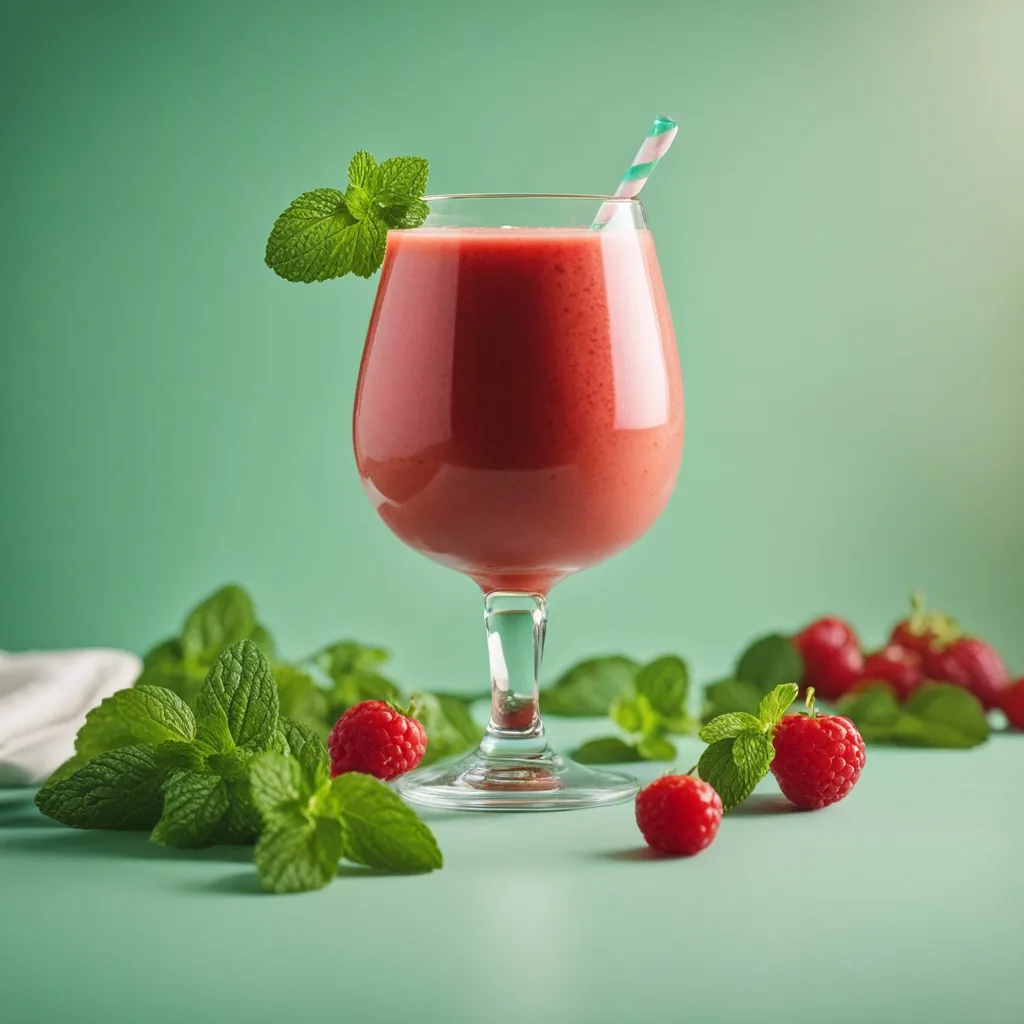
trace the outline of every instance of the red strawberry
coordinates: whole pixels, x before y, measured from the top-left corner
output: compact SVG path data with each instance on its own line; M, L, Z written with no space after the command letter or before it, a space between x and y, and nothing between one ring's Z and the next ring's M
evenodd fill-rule
M858 686L876 681L884 681L892 687L901 702L906 700L910 695L925 679L920 656L912 650L893 643L867 657L864 662L862 673L862 682Z
M839 617L825 617L813 622L792 639L804 662L803 688L814 688L823 699L835 700L849 691L861 677L863 661L858 639L852 628Z
M671 854L694 855L709 845L716 835L723 813L723 806L717 791L707 782L689 775L666 775L657 779L639 792L635 802L635 812L638 825L647 843L655 850Z
M1007 718L1010 728L1024 731L1024 677L1002 691L1000 705Z
M852 789L859 777L865 762L865 744L854 724L842 715L816 715L811 692L808 697L809 714L786 714L775 728L773 739L775 754L771 767L782 793L798 807L809 810L822 808L843 799Z
M942 612L926 610L924 599L921 591L915 591L911 596L911 614L897 623L891 631L890 643L914 652L923 658L933 651L951 642L962 634L955 622Z
M953 683L971 691L987 710L999 706L1001 694L1009 684L1009 672L1001 657L993 647L976 638L964 637L937 651L930 652L923 664L925 676L930 680Z

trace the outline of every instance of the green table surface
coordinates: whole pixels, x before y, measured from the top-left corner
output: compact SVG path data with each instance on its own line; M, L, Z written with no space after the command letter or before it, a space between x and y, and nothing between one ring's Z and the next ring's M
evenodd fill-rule
M847 801L819 813L792 813L769 777L747 804L726 818L713 846L693 859L654 859L644 852L629 803L590 811L514 815L425 812L445 852L446 868L425 878L377 876L346 868L326 891L295 896L260 895L248 850L227 847L189 855L152 846L142 834L85 833L59 827L37 815L28 790L0 792L0 1019L7 1024L66 1021L224 1022L347 1021L543 1022L744 1021L772 1022L1019 1021L1024 1019L1024 799L1024 735L997 735L982 748L964 752L872 748L860 783ZM555 721L548 727L554 741L568 744L599 729L596 723ZM700 748L697 740L681 742L680 762L685 769ZM664 766L644 765L640 777L653 778Z

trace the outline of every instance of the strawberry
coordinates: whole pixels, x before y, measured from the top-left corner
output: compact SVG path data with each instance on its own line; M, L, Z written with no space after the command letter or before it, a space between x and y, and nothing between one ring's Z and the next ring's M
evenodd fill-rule
M890 635L890 643L914 652L921 658L962 635L956 622L940 611L927 611L922 593L916 590L911 596L911 614L897 623L893 628Z
M1010 728L1024 731L1024 679L1023 677L1002 691L1000 705L1007 718Z
M901 702L906 700L910 695L925 679L921 657L913 650L891 642L883 649L870 655L865 659L862 672L862 680L857 688L877 681L887 682L892 688Z
M863 658L856 634L848 624L838 617L830 616L813 621L792 639L804 662L803 689L814 688L823 699L834 700L851 690L861 677L863 666Z
M939 682L947 682L964 687L977 697L986 710L999 706L1001 695L1010 682L1008 669L997 651L990 645L979 639L971 637L961 637L941 649L928 653L923 662L924 673L928 679Z

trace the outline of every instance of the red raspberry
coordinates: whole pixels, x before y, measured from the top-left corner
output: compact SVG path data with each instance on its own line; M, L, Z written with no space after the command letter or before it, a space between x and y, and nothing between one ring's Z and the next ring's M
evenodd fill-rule
M363 701L348 709L335 724L328 741L332 777L352 771L368 774L385 781L393 779L415 768L423 757L427 743L427 736L422 724L385 701Z
M844 716L814 714L812 694L809 698L810 714L786 714L775 728L773 740L775 754L771 767L782 793L795 805L803 809L819 809L839 801L849 793L858 779L865 762L865 744L853 723Z
M716 835L723 813L721 799L713 787L708 783L689 775L666 775L657 779L639 792L636 798L635 809L637 823L647 843L654 849L664 853L690 855L698 853L710 844Z
M931 653L924 661L924 671L927 678L934 681L952 683L970 690L979 700L986 710L999 706L1001 693L1009 684L1009 672L1001 657L995 649L979 639L965 637L954 641L943 649Z
M1024 677L1004 690L1001 695L1001 707L1005 714L1011 728L1024 731Z
M863 667L863 658L857 637L852 628L839 617L827 617L814 621L792 639L804 662L803 688L813 688L824 699L834 700L849 692L860 678Z
M901 702L906 700L910 695L925 679L920 657L914 651L891 643L880 651L870 655L865 659L862 672L862 680L864 684L883 680L892 687Z

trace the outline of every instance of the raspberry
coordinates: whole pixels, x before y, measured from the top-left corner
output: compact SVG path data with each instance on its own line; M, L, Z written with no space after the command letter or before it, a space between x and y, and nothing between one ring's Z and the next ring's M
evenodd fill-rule
M716 835L723 813L721 799L713 787L708 783L689 775L664 775L640 791L636 798L635 810L637 823L647 843L654 849L665 853L691 855L698 853L710 844Z
M865 744L854 724L844 716L814 714L812 693L808 699L810 714L789 714L784 716L775 729L773 741L775 753L771 769L783 794L798 807L805 809L819 809L843 799L852 789L859 777L865 761Z
M863 658L856 635L850 626L840 618L829 616L812 622L791 639L804 661L804 675L801 686L805 689L813 687L824 699L834 700L849 692L860 678L863 667Z
M1008 723L1011 728L1024 731L1024 677L1003 690L1001 696L1001 707L1007 717Z
M422 724L385 701L363 701L348 709L335 724L328 741L332 777L352 771L368 774L385 781L393 779L415 768L423 757L427 743L427 736Z

